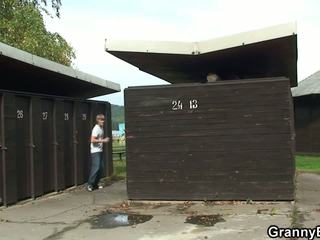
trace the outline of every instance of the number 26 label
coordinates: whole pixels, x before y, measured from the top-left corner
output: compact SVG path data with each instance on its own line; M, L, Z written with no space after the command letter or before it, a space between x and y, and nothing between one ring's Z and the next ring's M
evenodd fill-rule
M23 119L24 117L24 111L22 110L17 110L17 119Z

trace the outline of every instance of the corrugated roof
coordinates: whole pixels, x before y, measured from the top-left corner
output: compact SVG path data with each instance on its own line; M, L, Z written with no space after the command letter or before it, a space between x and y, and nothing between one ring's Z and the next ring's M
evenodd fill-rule
M271 27L205 41L195 42L146 41L117 40L107 39L105 45L106 51L115 56L137 67L141 70L161 78L171 83L182 83L201 82L205 81L208 73L215 73L220 76L223 80L230 80L235 76L241 79L272 77L288 77L291 81L291 86L296 86L297 80L297 32L295 23L290 23Z
M303 80L299 82L298 81L298 86L291 89L293 97L315 94L320 94L320 71L318 71L313 74L309 76Z
M73 97L82 98L87 98L99 96L120 91L120 85L116 83L85 73L55 62L42 58L21 50L2 43L0 43L0 74L1 78L0 85L0 89L25 92L46 94Z

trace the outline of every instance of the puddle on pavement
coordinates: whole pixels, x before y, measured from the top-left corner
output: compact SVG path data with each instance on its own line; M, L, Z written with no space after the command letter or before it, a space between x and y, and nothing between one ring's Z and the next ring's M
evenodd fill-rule
M127 226L131 226L144 223L152 219L154 217L151 215L141 215L137 214L117 213L107 213L105 214L99 215L95 217L90 220L91 228L94 229L109 228L113 228Z
M221 222L225 222L224 218L219 214L215 214L217 215L200 215L190 216L186 218L185 223L196 224L196 225L205 226L213 226L217 223Z

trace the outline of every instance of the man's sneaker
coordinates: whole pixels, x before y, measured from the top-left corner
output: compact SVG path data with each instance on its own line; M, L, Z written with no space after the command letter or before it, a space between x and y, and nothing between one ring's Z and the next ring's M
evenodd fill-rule
M103 187L103 185L97 184L98 185L94 185L93 188L94 189L102 189Z
M92 192L93 190L92 186L87 186L87 191Z

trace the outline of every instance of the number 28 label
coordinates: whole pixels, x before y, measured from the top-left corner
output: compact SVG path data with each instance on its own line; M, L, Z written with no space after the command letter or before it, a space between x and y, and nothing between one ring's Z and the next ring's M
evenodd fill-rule
M69 113L64 113L64 120L67 121L69 120Z

